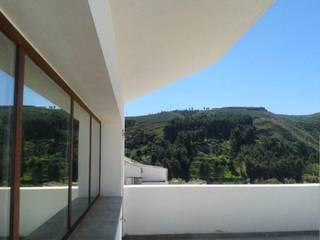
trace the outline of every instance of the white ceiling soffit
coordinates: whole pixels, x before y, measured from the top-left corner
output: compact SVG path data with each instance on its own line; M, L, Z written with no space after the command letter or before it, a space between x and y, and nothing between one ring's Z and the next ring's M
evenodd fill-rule
M123 79L123 92L126 103L151 91L155 90L205 67L217 62L258 19L274 1L272 0L110 0L112 18L119 58L120 68Z
M97 34L95 26L87 0L72 0L68 1L58 0L0 0L0 8L32 45L36 47L38 51L68 84L101 119L102 121L111 122L117 121L121 118L123 107L119 102L113 90L108 71Z

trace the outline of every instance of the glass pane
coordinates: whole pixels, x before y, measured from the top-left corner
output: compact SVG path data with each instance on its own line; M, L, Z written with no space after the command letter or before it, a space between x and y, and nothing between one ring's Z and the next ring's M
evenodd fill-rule
M23 151L21 181L20 220L20 235L29 239L61 239L65 234L67 230L68 181L68 152L69 138L70 116L70 96L67 94L56 84L36 65L28 58L26 58L25 69L25 76L23 114Z
M72 224L79 219L79 218L84 212L87 209L89 201L89 164L90 130L90 115L74 101L74 139L73 160L72 191Z
M15 46L5 35L0 32L0 239L9 239L10 208L10 178L11 176L10 171L12 156L12 139L13 113L14 91L15 54Z
M100 158L100 125L93 117L92 120L92 137L91 144L92 142L91 153L91 196L89 197L93 198L91 200L95 199L99 192L99 178Z

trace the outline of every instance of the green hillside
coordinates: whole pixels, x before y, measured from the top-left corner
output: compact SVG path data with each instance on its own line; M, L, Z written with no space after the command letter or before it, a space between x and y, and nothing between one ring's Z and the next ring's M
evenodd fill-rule
M126 155L143 163L168 167L170 178L178 178L184 181L204 180L209 183L222 182L256 183L265 182L317 182L318 173L320 124L320 113L310 115L296 116L273 114L264 108L246 107L223 108L200 110L189 110L165 112L144 116L126 118Z
M69 122L70 118L69 114L60 109L29 106L23 106L23 148L21 170L21 186L41 186L50 184L57 185L65 185L68 181L68 161L67 161L69 137ZM7 143L7 135L6 131L10 130L9 126L12 124L12 107L0 106L0 146L5 146L4 143ZM0 170L9 168L9 161L5 158L7 149L0 147ZM5 174L0 174L0 186L5 186L8 184L6 180ZM78 140L75 136L74 141ZM75 121L75 126L78 124Z

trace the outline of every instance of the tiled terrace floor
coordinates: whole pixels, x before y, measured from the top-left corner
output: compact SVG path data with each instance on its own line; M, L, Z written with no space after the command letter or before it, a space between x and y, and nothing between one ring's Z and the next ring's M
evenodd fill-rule
M122 203L122 197L99 197L88 213L84 218L78 227L71 236L68 240L94 240L115 239L117 232L118 225Z

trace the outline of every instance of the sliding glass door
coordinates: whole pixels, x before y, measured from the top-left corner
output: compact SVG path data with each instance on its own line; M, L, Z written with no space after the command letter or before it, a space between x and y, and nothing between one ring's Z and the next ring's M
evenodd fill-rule
M0 239L9 239L10 221L10 205L11 197L10 199L11 185L11 175L13 143L13 135L14 97L15 75L15 44L8 39L4 34L0 32Z
M23 152L21 173L20 210L20 235L29 239L39 239L39 235L44 239L61 239L67 232L68 181L68 156L70 117L70 108L71 98L56 84L31 60L27 57L25 63L25 72L23 108Z
M72 175L72 200L71 204L72 208L72 224L76 222L79 218L85 211L89 204L89 179L90 157L90 115L78 104L74 101L73 134L73 157L72 164L73 168Z
M67 237L76 226L92 204L99 195L100 179L100 122L96 116L63 80L10 23L0 11L0 140L0 239L33 239L58 240Z

